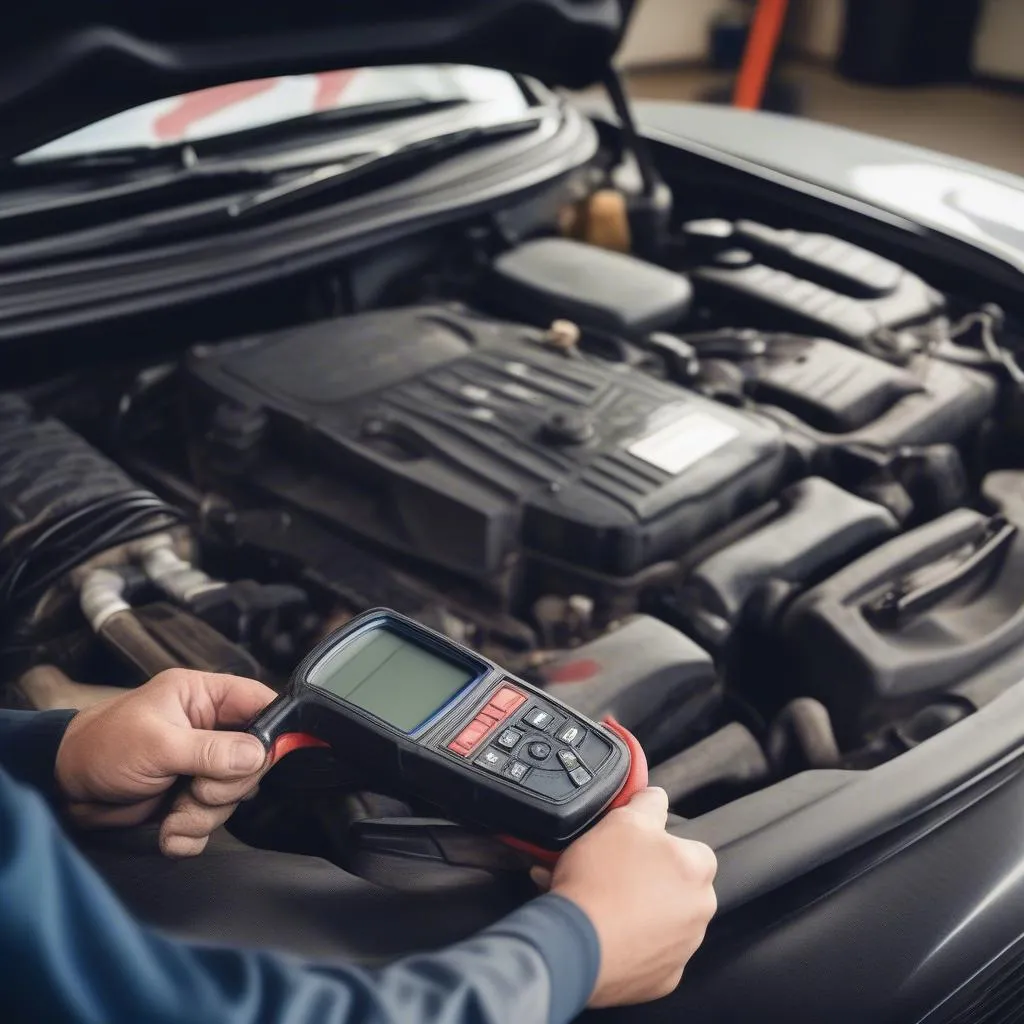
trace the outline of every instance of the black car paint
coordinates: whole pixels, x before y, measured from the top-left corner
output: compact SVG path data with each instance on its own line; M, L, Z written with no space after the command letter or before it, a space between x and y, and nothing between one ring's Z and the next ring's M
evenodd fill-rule
M714 922L707 942L688 967L683 985L670 997L648 1007L592 1015L595 1021L714 1021L718 1024L744 1024L764 1020L809 1024L908 1024L928 1018L929 1024L952 1021L960 999L951 996L1010 953L1024 930L1024 778L1018 757L987 780L968 786L954 798L958 810L950 817L941 807L786 887Z

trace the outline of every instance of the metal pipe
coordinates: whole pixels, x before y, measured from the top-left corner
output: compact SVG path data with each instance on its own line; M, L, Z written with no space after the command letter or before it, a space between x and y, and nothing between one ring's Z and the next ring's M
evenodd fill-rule
M604 85L628 146L636 161L640 176L643 195L652 199L656 194L662 179L658 172L648 143L638 130L621 77L615 69L610 69L604 78Z

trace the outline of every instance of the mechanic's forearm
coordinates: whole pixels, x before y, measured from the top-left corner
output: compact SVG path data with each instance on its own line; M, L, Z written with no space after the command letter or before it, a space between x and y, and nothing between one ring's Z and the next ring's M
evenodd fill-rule
M75 714L73 710L40 712L0 710L0 766L14 778L31 785L52 799L55 788L54 769L57 751L69 723Z
M231 1022L286 1021L290 1024L485 1024L567 1024L583 1009L596 981L599 957L594 928L578 908L558 896L545 896L478 935L441 951L407 957L379 971L304 963L268 953L243 954L233 950L196 950L195 957L212 978L225 980L225 995L237 1000L241 957L254 990L249 1005L262 1004L259 1014L221 1017Z
M61 834L51 814L39 797L0 771L0 902L6 919L0 933L0 960L9 976L27 979L5 995L5 1008L14 1019L95 1021L110 1024L155 1020L193 1024L253 1024L279 1021L291 1024L432 1024L519 1024L524 1021L563 1024L579 1013L593 988L599 959L596 935L586 916L572 904L556 896L544 896L468 941L436 953L412 956L379 971L310 963L271 953L186 945L152 932L136 923L93 870Z

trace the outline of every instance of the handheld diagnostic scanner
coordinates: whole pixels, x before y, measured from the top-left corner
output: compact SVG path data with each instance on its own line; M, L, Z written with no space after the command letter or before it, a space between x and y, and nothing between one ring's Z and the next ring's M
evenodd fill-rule
M339 759L355 764L377 792L425 800L451 818L554 852L647 784L647 766L641 747L627 731L613 721L596 724L468 648L400 614L382 608L362 614L324 640L297 667L286 690L249 725L275 760L304 746L329 746Z

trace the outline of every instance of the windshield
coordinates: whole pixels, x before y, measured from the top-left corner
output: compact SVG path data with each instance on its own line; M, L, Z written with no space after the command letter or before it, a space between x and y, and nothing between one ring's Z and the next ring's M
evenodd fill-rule
M527 110L527 100L513 77L504 71L456 65L417 65L343 70L235 83L153 102L122 112L60 138L17 158L20 163L81 156L134 147L158 147L211 138L329 110L406 100L430 102L465 101L507 105L510 117Z

